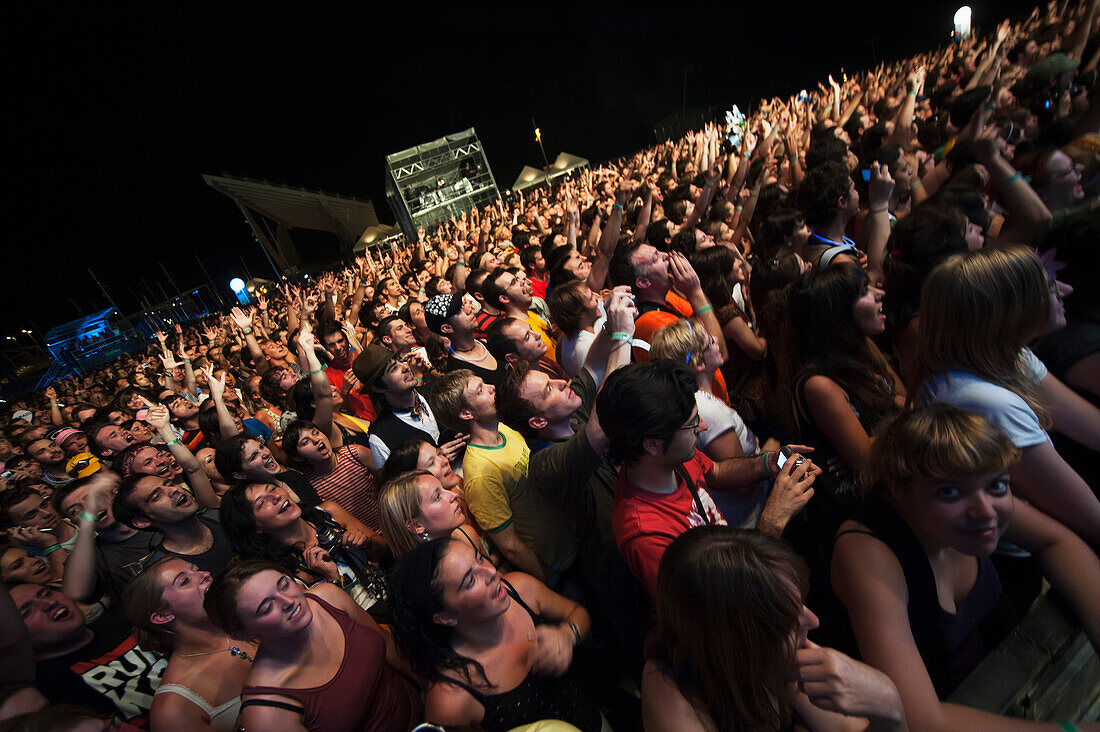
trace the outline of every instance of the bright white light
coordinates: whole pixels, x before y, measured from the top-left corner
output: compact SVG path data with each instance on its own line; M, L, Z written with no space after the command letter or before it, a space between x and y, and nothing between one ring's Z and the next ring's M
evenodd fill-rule
M969 37L971 32L972 9L968 6L962 6L954 13L954 19L955 37L960 40Z
M240 292L245 290L245 284L243 280L239 278L234 278L230 281L229 285L232 291L236 292Z

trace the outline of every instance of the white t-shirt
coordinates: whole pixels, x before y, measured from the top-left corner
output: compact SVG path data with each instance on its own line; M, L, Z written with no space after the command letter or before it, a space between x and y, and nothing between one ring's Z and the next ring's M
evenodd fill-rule
M754 433L750 430L736 411L714 396L701 390L697 390L695 396L700 418L707 423L708 429L698 432L698 449L707 454L707 445L731 429L736 433L745 456L752 456L759 452L759 442ZM713 491L712 498L729 525L744 528L754 528L770 491L771 481L763 480L747 491Z
M570 338L563 338L562 343L561 359L563 367L570 377L575 377L584 365L597 333L603 329L606 319L603 313L603 303L599 303L600 315L595 323L593 332L582 330ZM601 384L603 378L610 347L609 343L606 348L607 353L597 354L594 359L595 363L590 365L597 385Z
M924 384L920 402L925 404L933 402L949 404L985 417L1004 432L1018 449L1040 444L1049 440L1049 436L1041 426L1035 413L1020 396L1013 392L966 371L950 371L928 377ZM1021 354L1034 381L1039 382L1047 373L1046 366L1026 347Z
M736 433L745 456L757 454L760 444L754 433L750 430L736 411L716 397L701 390L697 390L695 396L700 418L707 423L709 429L698 431L698 446L705 454L707 445L731 429Z

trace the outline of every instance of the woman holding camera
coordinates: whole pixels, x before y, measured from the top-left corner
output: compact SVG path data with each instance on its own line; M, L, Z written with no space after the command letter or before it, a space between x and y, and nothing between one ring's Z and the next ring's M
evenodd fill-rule
M369 563L386 559L390 554L386 541L380 534L363 525L334 502L326 501L316 508L303 508L294 502L285 488L277 483L261 481L245 481L230 489L223 497L220 508L221 523L228 533L234 549L242 559L268 559L276 562L308 586L327 581L341 586L364 608L382 614L382 607L375 607L386 595L382 574Z

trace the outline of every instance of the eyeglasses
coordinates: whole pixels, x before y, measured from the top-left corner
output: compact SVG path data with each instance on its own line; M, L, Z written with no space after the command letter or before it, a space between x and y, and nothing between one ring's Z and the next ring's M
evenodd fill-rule
M701 423L701 416L697 413L692 421L681 427L677 430L689 430L697 431Z
M1048 284L1047 288L1049 293L1052 297L1060 297L1060 292L1057 280L1055 279L1048 279Z

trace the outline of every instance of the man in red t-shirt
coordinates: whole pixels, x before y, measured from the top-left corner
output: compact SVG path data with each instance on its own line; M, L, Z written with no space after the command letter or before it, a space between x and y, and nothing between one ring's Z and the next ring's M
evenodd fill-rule
M813 493L811 486L819 470L808 460L790 459L781 473L778 464L779 453L765 452L762 456L732 458L714 462L697 450L697 432L706 429L695 402L696 381L693 374L681 364L660 360L619 369L609 376L596 401L601 425L609 438L611 458L622 463L616 487L612 519L616 545L635 577L654 595L660 559L668 545L680 534L702 524L726 524L708 490L750 490L764 479L779 476L762 511L757 528L779 537L789 519L805 505Z
M336 320L325 320L318 325L317 336L331 357L325 375L337 390L345 396L351 411L356 417L373 422L378 416L369 398L356 389L357 381L345 387L345 380L358 353L351 347L343 326Z

